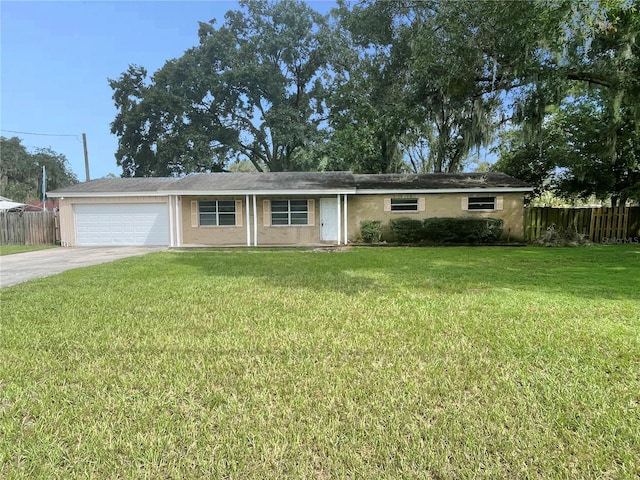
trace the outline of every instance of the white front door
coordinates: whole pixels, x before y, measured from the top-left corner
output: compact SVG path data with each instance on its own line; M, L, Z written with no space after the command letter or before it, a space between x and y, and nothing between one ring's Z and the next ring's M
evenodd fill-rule
M320 237L322 241L338 241L338 223L337 200L336 198L320 198L320 215L321 233Z

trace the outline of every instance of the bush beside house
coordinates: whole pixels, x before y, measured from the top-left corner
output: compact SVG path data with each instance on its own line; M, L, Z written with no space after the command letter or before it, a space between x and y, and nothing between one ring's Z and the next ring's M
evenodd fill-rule
M410 244L445 244L449 243L462 244L491 244L501 240L503 233L503 220L494 218L432 218L421 220L403 217L390 220L389 225L382 225L380 221L361 221L360 237L364 243L376 243L382 240L395 243Z

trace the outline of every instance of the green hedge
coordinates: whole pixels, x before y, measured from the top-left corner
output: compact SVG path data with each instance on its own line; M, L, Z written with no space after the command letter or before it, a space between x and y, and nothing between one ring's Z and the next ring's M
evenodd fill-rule
M481 243L492 243L500 240L503 232L503 219L486 218L460 217L462 218L430 218L423 221L424 240L434 243L468 243L472 244Z
M422 221L415 219L400 217L402 218L391 219L390 225L395 241L401 243L418 243L424 239L424 230Z
M363 243L376 243L380 242L382 234L382 229L380 221L366 220L360 222L360 232Z

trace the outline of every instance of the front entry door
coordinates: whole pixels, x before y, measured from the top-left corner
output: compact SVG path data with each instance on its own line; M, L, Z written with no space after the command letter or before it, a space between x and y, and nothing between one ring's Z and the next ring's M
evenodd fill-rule
M338 227L337 198L320 198L320 214L321 234L320 236L322 241L338 241Z

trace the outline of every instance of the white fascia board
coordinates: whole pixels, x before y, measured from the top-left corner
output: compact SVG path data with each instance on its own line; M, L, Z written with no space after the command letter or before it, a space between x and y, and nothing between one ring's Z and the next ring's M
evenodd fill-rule
M359 189L357 190L356 194L366 194L370 195L379 194L426 194L449 193L516 193L533 192L533 187L488 187L486 188L454 188L432 189Z
M48 197L57 198L78 198L97 197L101 198L132 197L168 197L169 193L153 191L151 192L83 192L55 193L47 194Z
M165 194L187 196L243 196L247 195L266 196L319 196L326 195L349 194L356 194L355 188L350 190L263 190L230 190L232 191L223 190L183 191L173 191L167 192Z

